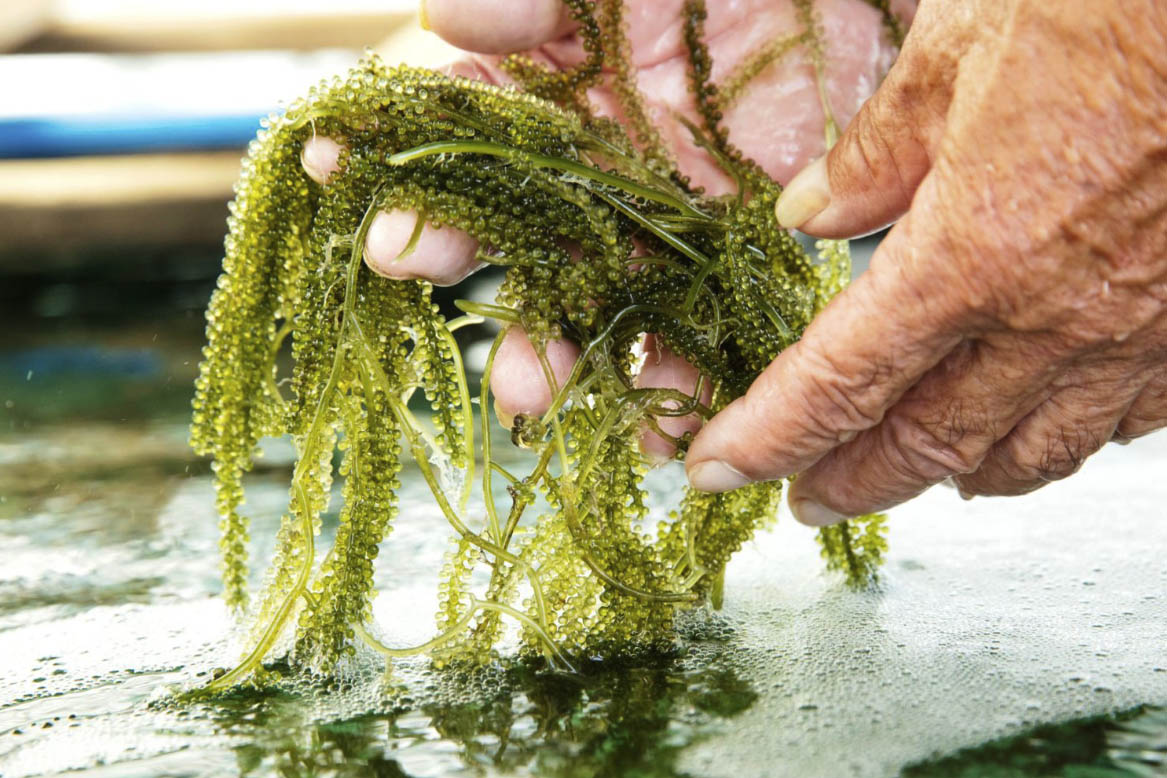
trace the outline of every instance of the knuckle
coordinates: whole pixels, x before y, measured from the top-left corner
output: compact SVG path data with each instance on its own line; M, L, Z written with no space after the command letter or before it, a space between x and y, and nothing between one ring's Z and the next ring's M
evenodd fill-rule
M1117 425L1114 435L1115 440L1127 442L1146 435L1167 426L1167 414L1150 417L1145 417L1132 414L1128 414Z
M868 177L865 185L873 186L882 191L893 191L907 196L914 188L899 165L897 157L898 140L889 136L886 122L873 111L861 111L857 117L855 131L847 135L849 141L844 153L847 166L852 170L864 171ZM832 181L832 190L837 182Z
M1122 440L1129 440L1140 437L1167 426L1167 383L1160 380L1145 388L1132 404L1126 415L1119 422L1115 431L1115 438Z
M986 460L978 470L972 473L955 476L954 480L962 496L969 498L976 496L1014 496L1031 492L1041 487L1046 482L1030 480L1020 480L1010 474L1011 468L998 456L992 456Z
M870 492L854 487L839 486L825 492L821 496L821 504L828 509L842 516L849 517L859 516L875 512L885 508L884 502L874 497Z
M890 362L875 359L859 370L835 363L827 354L816 353L808 356L806 375L812 389L807 396L808 404L807 417L824 437L836 437L841 433L858 432L875 426L884 417L882 387L894 373Z
M997 494L986 475L986 469L983 465L982 468L972 473L953 475L948 482L957 490L961 497L967 500L975 496L988 496Z
M936 420L901 414L890 417L885 424L884 453L889 465L902 476L931 483L938 482L950 476L974 472L979 466L987 446L986 425L979 414L968 410L963 403L955 402Z
M1102 442L1095 431L1063 427L1057 432L1037 442L1027 442L1011 445L1002 463L1003 469L1013 480L1024 483L1045 483L1063 479L1078 471L1088 456L1102 446Z
M1096 433L1090 430L1076 429L1072 431L1063 429L1060 434L1047 440L1043 454L1039 461L1038 475L1042 481L1052 481L1059 480L1073 474L1079 470L1088 456L1098 450L1102 444Z

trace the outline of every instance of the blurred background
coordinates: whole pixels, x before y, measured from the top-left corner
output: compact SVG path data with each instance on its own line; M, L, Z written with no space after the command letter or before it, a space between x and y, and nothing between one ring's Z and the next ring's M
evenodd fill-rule
M190 580L161 573L161 548L199 521L214 533L215 518L198 512L211 501L205 493L167 530L160 516L192 484L203 484L209 465L193 455L186 443L193 383L204 339L203 312L220 268L227 206L246 146L263 118L322 78L348 69L369 46L380 49L389 60L439 64L452 56L442 41L418 28L414 0L163 0L0 0L0 557L0 632L82 612L96 605L144 602L170 597ZM199 592L216 590L213 545L204 550ZM286 481L289 452L267 463Z
M340 0L324 3L301 0L4 0L0 5L0 327L0 435L28 431L31 425L154 417L163 412L185 413L202 335L202 313L219 268L227 207L240 159L262 118L321 78L346 70L370 46L392 60L434 66L452 58L450 48L418 27L414 0Z

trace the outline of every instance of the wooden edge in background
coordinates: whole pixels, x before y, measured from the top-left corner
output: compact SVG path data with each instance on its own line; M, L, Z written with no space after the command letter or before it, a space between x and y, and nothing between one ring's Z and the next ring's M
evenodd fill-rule
M361 49L416 18L415 12L290 14L283 16L242 14L225 18L202 16L181 17L161 15L157 17L112 16L87 19L52 18L42 33L22 48L25 53L71 51L107 52L204 51L254 49L281 49L306 50L333 47Z
M8 270L21 251L58 251L62 249L125 246L197 244L212 245L221 241L233 185L239 174L241 151L0 161L0 253Z
M51 3L47 0L3 0L0 4L0 52L11 50L42 34L50 22Z

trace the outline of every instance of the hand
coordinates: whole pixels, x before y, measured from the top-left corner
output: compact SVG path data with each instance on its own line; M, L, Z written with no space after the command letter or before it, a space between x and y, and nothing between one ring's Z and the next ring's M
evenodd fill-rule
M430 0L423 7L424 17L437 33L460 48L480 53L452 65L449 72L497 83L506 81L495 54L527 49L542 62L564 64L581 60L583 52L561 0ZM773 65L758 76L725 115L732 141L780 181L786 181L812 158L823 153L823 117L813 69L802 54ZM629 38L647 108L683 170L699 186L714 194L729 191L732 184L692 141L686 129L672 114L677 111L696 119L687 90L687 68L680 22L681 0L628 0ZM828 88L835 120L845 124L867 98L895 53L885 41L878 12L861 0L820 0L818 7L827 32ZM366 243L366 260L374 271L393 278L426 278L441 285L455 284L479 267L476 241L458 230L425 228L414 251L397 262L418 217L413 212L392 212L375 216ZM730 71L756 45L800 30L789 0L747 0L711 4L706 30L717 76ZM541 414L550 406L551 393L534 350L524 334L516 328L506 337L494 361L495 408L504 426L518 413ZM674 388L692 394L698 379L696 369L649 338L639 385ZM302 159L308 174L323 184L336 169L340 145L333 139L320 137L305 143ZM565 380L579 352L577 344L564 341L548 344L547 355L556 379ZM675 438L700 427L699 416L658 418L658 425ZM671 442L647 431L641 445L652 458L666 458L673 453ZM593 95L601 110L615 111L615 97L599 88ZM911 2L896 4L909 15Z
M690 447L686 465L695 487L713 490L800 473L789 496L796 515L806 523L825 524L899 503L951 476L965 495L1018 495L1070 474L1107 441L1130 439L1167 425L1167 6L1147 0L1128 3L1051 3L1044 0L927 0L921 6L895 67L830 153L798 175L776 206L780 222L816 235L837 237L867 232L903 216L873 257L870 270L827 307L798 343L773 362L746 394L710 421Z

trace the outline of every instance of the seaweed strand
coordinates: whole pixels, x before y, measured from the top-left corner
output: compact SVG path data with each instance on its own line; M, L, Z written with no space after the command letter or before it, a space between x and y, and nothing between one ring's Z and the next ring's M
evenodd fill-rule
M797 338L850 272L845 243L829 242L813 256L773 220L780 187L735 148L721 120L725 97L712 83L702 0L686 0L681 20L700 125L690 127L696 141L740 186L736 197L706 198L677 171L638 95L620 0L567 0L587 56L577 68L555 73L520 56L506 60L526 92L384 63L370 54L349 74L325 82L270 121L250 149L229 224L224 271L208 312L208 343L195 392L192 444L214 459L226 602L251 626L240 664L208 685L212 692L271 678L263 664L290 645L289 661L317 673L332 674L362 645L391 661L423 652L439 664L492 662L510 623L520 634L520 653L563 669L589 658L673 650L678 611L724 601L724 567L740 545L774 520L783 484L762 482L720 496L685 490L667 505L655 505L642 482L652 465L638 449L637 436L671 416L712 415L741 394L772 359ZM394 648L380 637L372 607L376 565L393 554L392 529L405 468L424 482L450 536L450 550L441 566L436 636L410 648ZM425 282L384 279L365 268L362 248L374 215L394 208L420 214L404 253L416 246L422 223L464 231L479 242L479 258L507 269L495 303L457 301L465 315L447 322ZM510 438L530 454L502 463L488 418L500 333L490 347L474 410L462 345L482 318L525 328L553 391L547 412L516 417ZM244 478L261 438L289 435L298 455L274 557L257 597L247 592L247 522L242 512ZM822 532L822 556L853 585L871 580L884 550L883 517L870 517ZM637 387L637 343L650 332L702 375L692 392ZM307 178L298 151L315 133L343 142L338 170L324 187ZM605 78L620 98L634 138L590 110L586 92ZM567 377L557 383L545 353L554 338L571 338L583 351ZM336 539L317 561L321 516L330 503L334 474L343 481ZM291 337L292 374L280 377L276 357ZM797 0L808 30L818 29L810 0ZM773 48L745 60L758 69L778 56Z

